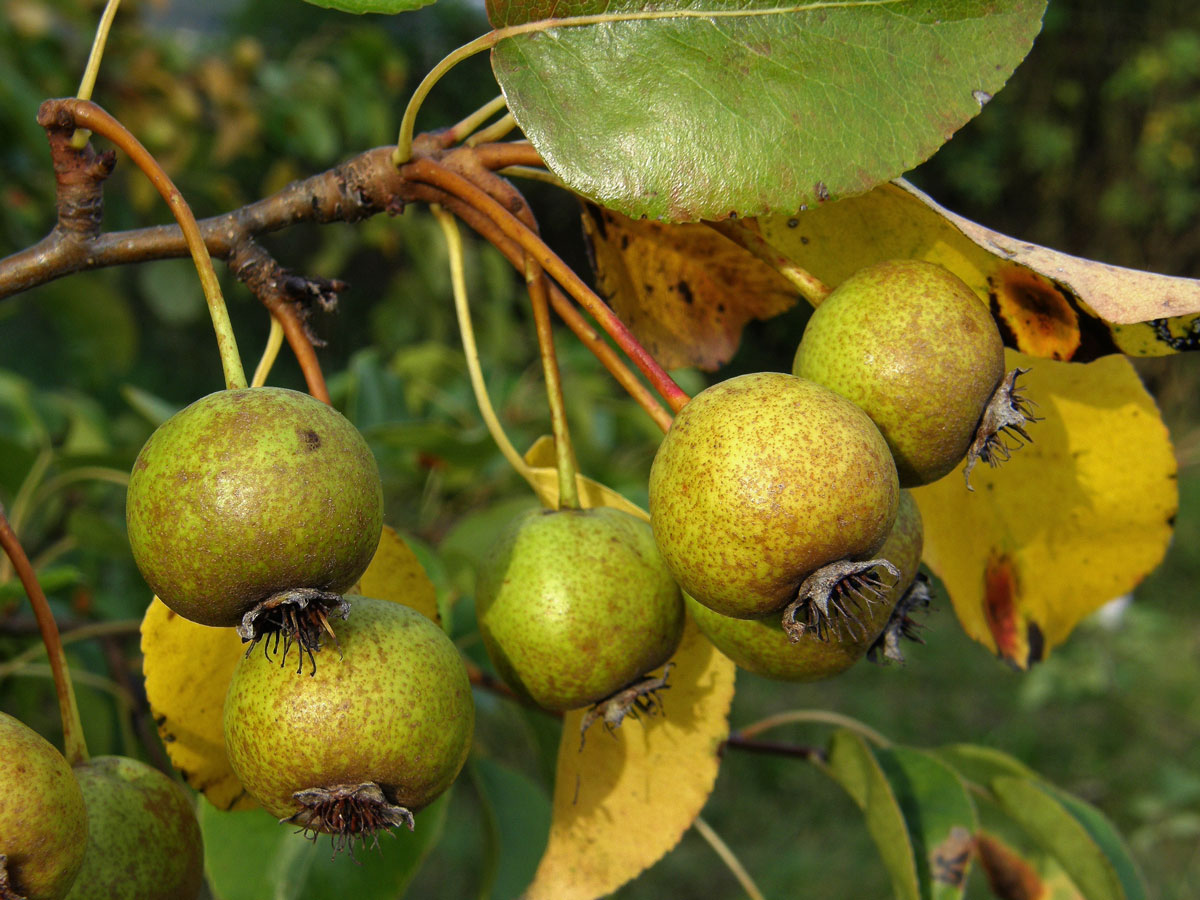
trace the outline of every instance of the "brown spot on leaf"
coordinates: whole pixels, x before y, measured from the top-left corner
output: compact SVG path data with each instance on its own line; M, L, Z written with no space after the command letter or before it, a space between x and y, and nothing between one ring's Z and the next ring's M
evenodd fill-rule
M985 875L992 893L999 900L1040 900L1047 895L1046 885L1030 864L1002 842L984 833L980 833L976 838L975 845L981 868Z
M1016 348L1031 355L1062 360L1072 360L1081 343L1081 337L1079 317L1070 297L1053 282L1028 268L1012 264L989 277L989 295L994 313L1011 336Z
M1017 604L1019 589L1017 574L1013 560L1006 553L990 558L984 573L985 584L983 602L983 612L990 632L996 645L998 656L1020 667L1020 656Z
M956 887L960 887L965 883L974 844L974 838L968 830L960 826L955 826L943 841L933 848L930 854L932 876L935 881Z

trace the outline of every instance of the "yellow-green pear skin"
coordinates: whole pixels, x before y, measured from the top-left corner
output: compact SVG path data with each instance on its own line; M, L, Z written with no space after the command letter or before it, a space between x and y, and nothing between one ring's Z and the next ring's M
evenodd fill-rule
M340 594L352 587L372 559L382 532L382 488L377 465L362 435L338 411L306 394L281 388L263 387L216 392L200 399L165 421L149 438L133 465L127 496L127 526L134 559L148 584L165 604L185 618L209 626L235 626L249 608L276 592L306 587Z
M600 702L667 661L679 643L684 623L683 602L678 588L661 558L648 523L620 509L600 507L583 510L533 510L514 519L501 534L479 571L475 611L485 646L502 679L546 710L569 710Z
M833 629L829 638L822 642L812 630L807 631L794 643L782 628L779 614L774 614L758 619L736 619L720 615L685 595L688 609L700 629L723 654L744 670L770 679L801 682L822 680L839 674L858 662L883 630L896 603L916 578L923 546L923 529L919 511L909 492L902 491L898 515L886 542L878 555L898 566L901 576L879 601L865 606L855 615L861 625L854 631L843 626Z
M864 268L843 282L814 310L794 358L793 373L821 384L850 399L868 413L883 434L895 458L901 485L908 488L933 482L953 470L966 455L986 404L1005 374L1002 338L986 304L961 279L940 265L919 260L890 260Z
M883 544L895 519L899 497L896 469L886 443L868 416L848 400L813 382L785 373L754 373L729 379L701 391L679 412L657 452L650 474L649 503L654 536L665 562L684 592L716 612L738 618L755 618L780 610L794 599L801 582L816 569L841 559L869 559Z
M191 800L185 790L161 772L144 763L127 757L101 756L73 768L86 802L89 834L85 859L66 900L196 900L203 886L203 841Z
M0 854L5 856L9 887L28 900L60 900L65 896L82 864L87 843L87 815L83 795L67 761L55 747L18 719L0 712Z
M257 652L239 660L230 683L224 710L225 743L232 768L246 790L273 815L283 819L299 813L302 807L292 794L312 789L374 782L388 802L417 813L450 787L467 759L474 730L474 706L468 677L459 652L440 627L407 605L349 594L350 614L337 628L337 645L326 646L313 673L297 674L300 652L294 644L282 660Z

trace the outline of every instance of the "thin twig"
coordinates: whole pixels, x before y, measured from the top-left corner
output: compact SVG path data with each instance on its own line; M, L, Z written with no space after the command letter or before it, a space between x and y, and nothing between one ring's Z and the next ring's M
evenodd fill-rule
M738 858L728 846L702 817L697 817L692 826L704 839L722 860L751 900L765 900L764 896Z

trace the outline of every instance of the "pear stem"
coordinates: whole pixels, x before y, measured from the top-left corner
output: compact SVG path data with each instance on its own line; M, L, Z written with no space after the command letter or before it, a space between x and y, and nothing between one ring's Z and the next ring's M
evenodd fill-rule
M745 222L738 220L726 220L719 222L705 222L709 227L740 246L774 269L794 286L800 295L815 308L832 292L832 288L771 246L760 233Z
M462 239L454 217L436 203L429 208L443 231L448 250L455 307L468 371L478 408L488 430L499 449L516 472L536 491L532 468L510 442L496 414L486 387L470 317L469 304L464 275Z
M550 412L555 449L558 480L557 509L579 509L581 505L577 484L578 467L570 437L549 309L546 276L539 265L527 254L525 264L525 277L532 305Z
M68 763L73 766L86 762L89 757L78 708L59 631L51 609L28 558L1 507L0 509L0 545L12 564L29 598L44 646L48 656L62 719L64 738L64 755Z

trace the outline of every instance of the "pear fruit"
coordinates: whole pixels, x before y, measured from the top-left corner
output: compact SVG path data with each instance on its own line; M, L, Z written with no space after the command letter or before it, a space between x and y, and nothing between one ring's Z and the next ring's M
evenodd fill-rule
M240 660L235 668L224 706L224 738L232 768L246 790L269 812L308 831L331 834L336 848L373 839L378 830L403 824L412 827L412 816L449 788L467 759L473 734L474 710L471 688L459 652L440 627L411 608L394 602L350 595L350 615L338 632L338 653L328 652L313 677L298 678L288 671L288 650L278 663L257 652Z
M883 632L897 602L917 577L923 544L923 528L919 511L909 491L902 491L897 517L879 556L891 562L902 573L877 601L863 604L854 612L855 621L844 620L822 640L814 630L806 631L794 642L781 625L779 616L774 614L758 619L737 619L724 616L685 596L688 608L700 629L720 651L742 669L767 678L801 682L821 680L841 673L860 660Z
M533 510L514 518L500 535L477 574L476 615L486 650L504 681L542 708L553 710L576 709L603 701L667 661L680 642L684 621L682 597L657 548L648 523L616 508L599 507L587 509Z
M275 595L297 589L340 595L354 585L372 558L382 532L382 488L376 463L365 441L352 424L331 407L301 392L266 387L221 391L201 398L163 423L151 436L135 460L128 489L127 525L134 558L148 584L165 604L183 617L208 626L238 626L251 608Z
M766 372L735 377L702 390L679 412L656 454L650 474L649 501L653 534L667 566L685 593L717 613L738 618L756 618L781 609L794 600L802 582L816 570L839 560L866 560L882 546L896 517L899 493L895 464L884 440L865 412L826 387L790 374Z
M864 409L881 431L895 459L901 485L907 487L930 483L949 473L963 460L975 437L984 410L1006 373L1002 338L987 306L965 282L942 266L919 260L888 260L860 270L838 286L812 314L795 355L793 373L826 386Z
M87 815L83 795L67 761L55 747L19 720L0 712L0 863L0 900L17 897L33 900L60 900L65 896L82 864L88 835Z
M138 760L116 756L101 756L76 766L74 770L85 800L89 832L83 864L66 900L192 900L199 896L204 880L203 866L204 854L201 833L190 798L184 790L166 775Z

